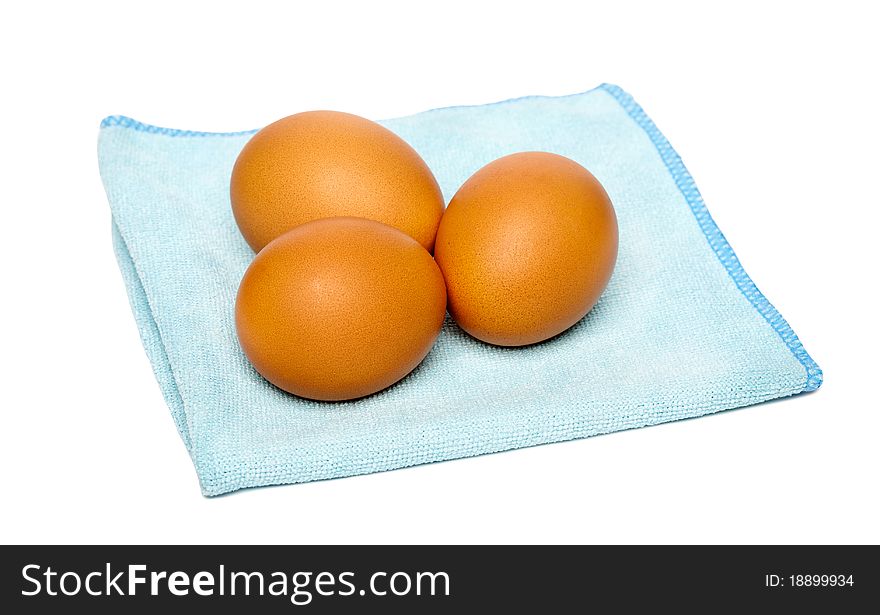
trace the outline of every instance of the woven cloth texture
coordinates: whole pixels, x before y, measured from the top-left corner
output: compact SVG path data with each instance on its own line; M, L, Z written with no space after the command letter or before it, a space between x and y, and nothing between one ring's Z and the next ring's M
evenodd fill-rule
M545 150L568 156L590 169L606 188L617 210L620 233L619 259L612 280L596 307L569 331L545 343L518 349L493 347L470 338L448 319L432 352L412 374L383 392L354 402L315 402L288 395L267 383L251 367L238 346L232 310L239 281L254 255L239 234L231 212L228 188L232 164L253 132L209 133L158 128L116 115L103 120L99 136L99 165L112 213L113 243L143 343L178 430L192 458L203 493L210 496L250 487L341 477L578 438L708 414L817 389L823 375L786 322L753 284L707 211L695 184L668 142L632 98L617 86L603 85L585 93L561 97L528 97L481 106L447 108L380 122L413 145L435 173L447 201L475 170L501 156L518 151Z

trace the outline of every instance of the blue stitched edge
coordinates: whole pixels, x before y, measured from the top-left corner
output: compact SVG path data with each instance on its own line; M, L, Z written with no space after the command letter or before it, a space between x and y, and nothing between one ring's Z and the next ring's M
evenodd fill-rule
M101 129L117 126L131 129L152 134L177 137L185 137L242 136L256 133L258 130L251 130L232 132L211 132L184 130L161 127L143 123L126 116L118 115L113 115L103 119L100 124Z
M259 129L229 132L211 132L184 130L161 127L144 123L122 115L112 115L103 119L100 124L101 129L118 126L148 133L174 137L231 137L255 134ZM548 98L560 99L579 96L602 88L604 86L598 86L589 90L573 94L554 96L531 95L516 97L492 103L467 105L458 105L435 108L419 113L419 115L439 111L477 107L493 106L529 100Z
M602 84L599 88L610 94L636 123L644 130L655 146L676 184L684 196L708 242L742 293L774 329L806 371L806 381L802 392L814 391L820 387L823 381L823 372L807 352L789 324L759 290L745 271L730 245L712 218L691 176L685 167L680 157L653 122L631 96L618 86L610 84Z
M629 94L616 85L606 83L585 92L558 97L530 96L517 97L485 105L490 106L537 98L564 98L581 95L596 90L603 90L612 96L649 137L684 197L714 252L741 292L767 321L806 370L806 381L802 392L814 391L820 387L823 381L823 372L807 352L789 324L759 290L745 271L728 242L710 215L692 177L687 170L678 154L653 122ZM100 125L101 129L118 126L148 133L176 137L211 137L242 136L256 133L258 129L232 132L210 132L172 129L146 124L125 116L115 115L104 118ZM450 109L481 105L464 105L433 109L428 112Z

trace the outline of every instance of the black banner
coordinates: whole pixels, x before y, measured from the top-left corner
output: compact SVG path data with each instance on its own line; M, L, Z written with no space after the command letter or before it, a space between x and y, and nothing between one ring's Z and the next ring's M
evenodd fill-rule
M783 608L808 607L846 614L879 602L878 547L804 546L671 546L667 547L423 546L379 547L323 546L69 546L2 547L1 605L6 613L80 612L99 613L179 611L228 605L261 613L344 613L381 608L383 613L448 613L455 609L512 609L516 612L551 612L611 607L615 613L638 608L673 608L678 612L713 612L720 608Z

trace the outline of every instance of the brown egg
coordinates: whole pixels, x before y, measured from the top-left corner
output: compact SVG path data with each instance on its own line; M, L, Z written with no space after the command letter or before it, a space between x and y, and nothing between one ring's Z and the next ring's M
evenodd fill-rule
M436 237L435 258L446 280L450 314L463 329L476 338L500 346L518 346L540 342L558 334L575 324L593 307L609 280L616 261L618 236L616 216L609 197L597 179L582 166L563 156L542 152L525 152L502 157L479 170L460 187L444 214Z
M270 382L290 393L317 400L344 400L365 396L390 386L413 370L428 353L440 331L445 316L446 294L442 274L431 256L417 241L390 226L361 218L339 217L314 221L299 226L271 242L255 258L242 279L235 307L236 325L241 347L257 371Z
M431 252L444 204L442 195L434 176L416 151L397 135L376 123L351 114L328 111L313 111L290 116L273 123L256 133L240 152L232 171L230 193L234 216L246 241L256 252L286 231L311 220L337 216L355 216L379 221L405 232Z

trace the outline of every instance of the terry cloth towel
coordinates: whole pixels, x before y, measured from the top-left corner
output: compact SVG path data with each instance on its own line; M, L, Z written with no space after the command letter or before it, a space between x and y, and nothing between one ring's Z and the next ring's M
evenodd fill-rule
M381 123L408 141L434 171L447 201L473 172L498 157L518 151L544 150L570 157L589 169L607 189L619 218L620 248L615 273L599 303L577 326L547 342L520 349L497 348L470 338L448 319L432 352L412 374L383 392L353 402L315 402L288 395L264 381L247 362L236 339L233 310L238 284L253 255L233 222L228 187L232 164L253 131L220 134L160 128L115 115L102 121L99 139L100 170L111 207L113 242L140 334L183 441L190 452L205 496L251 487L342 477L573 439L708 414L818 389L823 375L788 324L751 281L708 212L693 181L668 141L629 95L614 85L603 85L586 93L560 97L528 97L482 106L444 108Z

